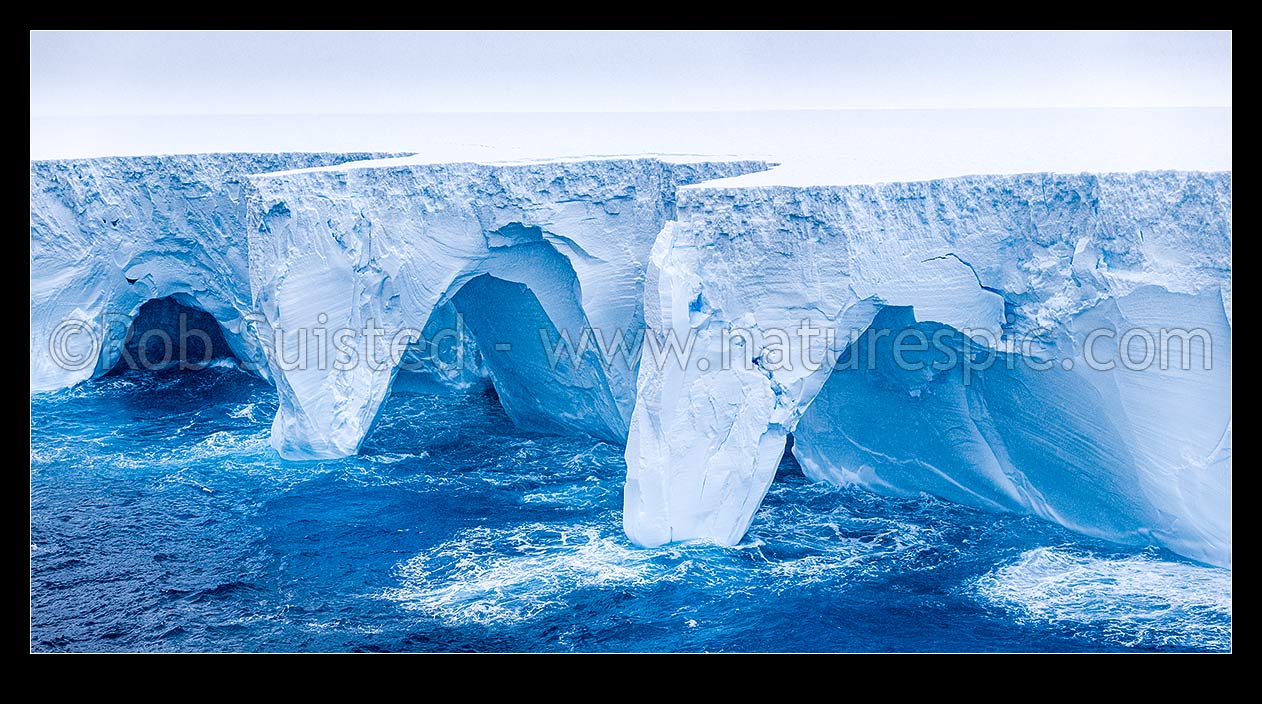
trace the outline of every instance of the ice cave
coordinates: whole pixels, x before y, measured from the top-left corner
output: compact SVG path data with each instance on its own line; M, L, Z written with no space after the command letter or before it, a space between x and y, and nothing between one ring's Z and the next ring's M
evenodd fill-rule
M464 388L490 383L512 422L538 432L583 434L625 446L624 530L641 547L696 540L729 545L742 540L793 436L792 452L809 478L896 496L927 494L988 510L1030 514L1084 534L1124 544L1157 545L1212 565L1231 565L1231 172L1030 173L834 186L742 185L741 176L773 170L772 162L655 157L438 164L394 154L348 154L224 154L31 161L31 391L57 390L109 372L140 343L127 337L133 322L178 333L169 322L191 314L213 348L274 385L279 401L270 443L288 461L320 460L357 454L393 387ZM1136 364L1133 344L1165 339L1177 329L1181 364ZM556 360L547 352L562 340L608 340L616 333L639 343L611 356L602 342ZM686 355L658 359L668 340L682 341ZM955 362L938 369L935 358L949 351Z

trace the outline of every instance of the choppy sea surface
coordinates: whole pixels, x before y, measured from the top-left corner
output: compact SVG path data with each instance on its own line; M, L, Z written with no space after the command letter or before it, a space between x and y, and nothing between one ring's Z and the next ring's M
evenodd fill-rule
M297 463L280 460L267 443L276 397L270 386L230 367L194 372L125 372L31 399L31 649L41 651L1223 651L1231 648L1231 574L1154 549L1129 549L1085 538L1032 518L979 512L930 498L896 499L808 482L791 458L786 459L746 539L733 549L698 543L648 550L632 547L621 531L622 448L587 438L536 435L514 428L491 393L445 396L394 394L359 456L334 461Z

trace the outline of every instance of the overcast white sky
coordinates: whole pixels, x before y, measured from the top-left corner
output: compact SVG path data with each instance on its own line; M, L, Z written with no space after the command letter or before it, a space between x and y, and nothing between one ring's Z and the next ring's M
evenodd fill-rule
M32 32L30 48L31 116L202 115L457 112L652 111L883 108L1231 106L1231 34L1227 32L854 32L75 32Z

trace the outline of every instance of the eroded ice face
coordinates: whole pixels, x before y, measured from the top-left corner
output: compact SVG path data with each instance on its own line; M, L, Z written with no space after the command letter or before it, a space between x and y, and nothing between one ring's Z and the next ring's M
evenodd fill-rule
M984 176L878 186L794 187L704 181L766 169L767 164L741 161L672 164L652 158L505 165L390 163L338 168L336 162L366 155L210 155L32 163L32 389L57 388L109 370L110 360L66 347L88 363L72 368L52 363L47 346L66 319L81 319L102 339L101 314L116 310L129 322L147 300L168 297L212 315L235 357L253 359L280 396L270 441L286 458L336 458L357 452L398 378L398 361L380 364L382 350L407 349L440 317L465 314L477 354L471 369L430 379L464 388L489 378L514 421L539 429L627 440L626 531L643 546L697 538L733 545L746 533L792 431L810 475L904 496L922 491L993 509L1029 512L1088 534L1131 543L1154 543L1212 564L1230 564L1230 174L1168 172L1093 176ZM983 333L972 355L1053 363L1051 371L989 369L970 376L894 374L888 361L857 374L806 364L786 365L781 357L836 360L850 331L870 328L945 330L961 354L964 334ZM1113 356L1124 334L1175 328L1205 331L1214 350L1212 368L1082 370L1063 367L1090 349L1110 353L1109 343L1089 344L1093 332L1110 331ZM644 362L643 348L608 362L589 350L563 364L522 347L539 334L575 338L589 328L657 343L668 335L697 343L679 360ZM732 328L753 331L736 367L724 363ZM792 342L803 323L841 335ZM766 343L774 330L786 334L778 355ZM348 349L359 362L340 368L333 362ZM346 350L335 348L339 330L352 331ZM888 320L896 309L909 311L909 320Z

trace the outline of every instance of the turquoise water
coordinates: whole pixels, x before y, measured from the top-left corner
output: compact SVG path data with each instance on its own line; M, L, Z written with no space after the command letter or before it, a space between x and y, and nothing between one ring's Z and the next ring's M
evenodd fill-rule
M125 372L31 399L31 648L41 651L1220 651L1231 645L1231 575L1154 549L1127 549L1095 541L1028 517L989 514L930 499L897 499L810 483L787 458L746 539L735 549L693 544L648 550L634 548L621 533L622 448L587 438L538 435L515 429L490 392L458 396L394 394L359 456L336 461L301 463L280 461L267 442L277 401L270 386L230 367L195 372Z

